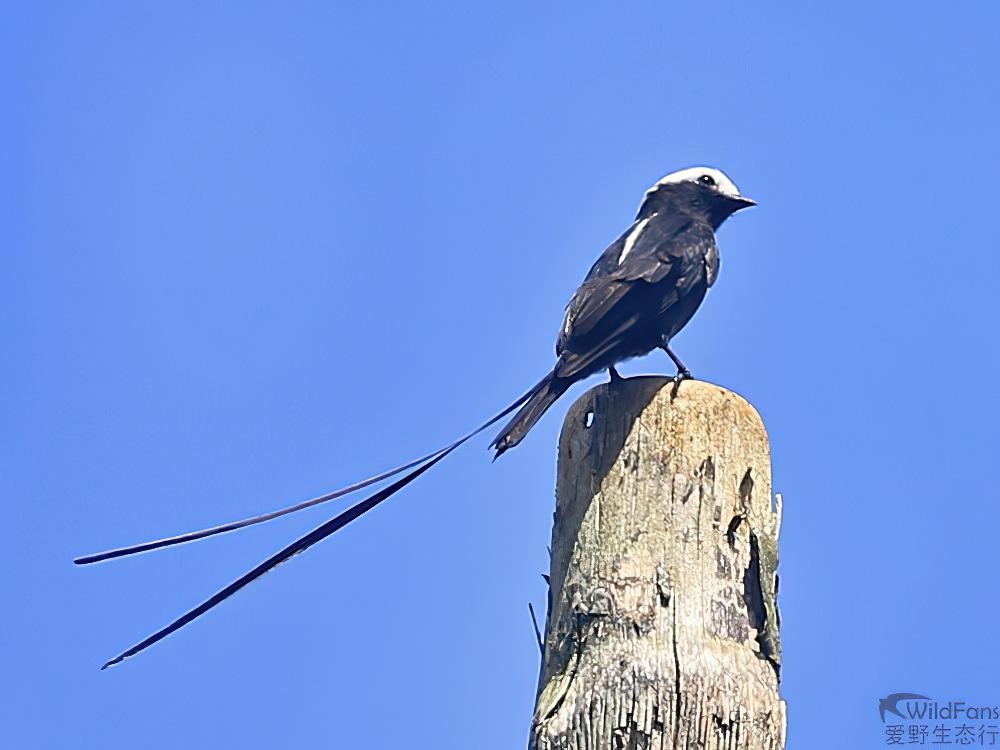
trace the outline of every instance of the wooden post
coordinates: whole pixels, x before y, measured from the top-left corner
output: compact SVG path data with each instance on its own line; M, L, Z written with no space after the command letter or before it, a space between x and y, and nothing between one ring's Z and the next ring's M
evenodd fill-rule
M543 663L529 746L536 749L609 750L623 748L784 749L787 711L778 694L780 659L775 575L781 496L772 505L769 443L760 415L741 397L706 382L643 377L598 386L581 397L569 411L560 438L556 509L551 548L550 598Z

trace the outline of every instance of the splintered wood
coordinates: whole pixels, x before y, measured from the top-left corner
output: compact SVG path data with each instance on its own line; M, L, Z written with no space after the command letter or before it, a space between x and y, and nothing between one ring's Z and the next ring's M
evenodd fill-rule
M699 380L676 384L668 378L635 378L595 387L575 403L567 416L560 439L556 511L552 542L550 605L546 625L545 650L529 746L538 749L598 750L628 748L784 749L786 712L778 693L780 658L775 575L781 500L772 504L769 442L760 416L741 396Z

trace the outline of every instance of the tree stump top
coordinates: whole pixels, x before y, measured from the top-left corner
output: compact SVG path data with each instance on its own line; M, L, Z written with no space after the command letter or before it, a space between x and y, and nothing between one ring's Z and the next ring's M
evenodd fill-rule
M561 435L545 651L531 739L532 747L588 749L629 747L784 748L785 707L778 695L780 652L775 572L781 507L772 503L768 437L759 415L743 397L706 382L643 377L601 385L584 394L569 410Z

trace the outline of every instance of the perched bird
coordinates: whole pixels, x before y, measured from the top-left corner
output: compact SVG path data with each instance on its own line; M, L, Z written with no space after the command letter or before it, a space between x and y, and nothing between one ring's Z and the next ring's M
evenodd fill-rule
M728 216L756 203L742 196L734 183L720 170L698 166L667 175L646 192L634 222L598 259L568 303L556 346L557 361L553 369L519 399L484 424L449 445L377 475L335 491L277 511L189 533L76 558L76 564L87 564L183 543L257 524L349 494L406 472L410 472L290 544L178 619L105 663L102 669L131 657L189 623L265 573L328 536L383 502L469 440L516 410L516 414L491 444L497 457L520 443L545 412L572 384L605 369L617 380L616 363L663 348L677 367L679 380L691 374L669 346L672 338L692 317L719 273L719 255L714 233Z
M497 456L518 444L544 413L574 383L606 368L616 378L615 364L661 347L676 364L680 378L691 374L669 347L670 340L692 317L719 273L719 256L713 232L733 213L756 203L742 196L734 183L720 170L698 167L671 173L647 191L633 224L603 252L571 299L556 343L557 364L533 391L527 402L494 441Z

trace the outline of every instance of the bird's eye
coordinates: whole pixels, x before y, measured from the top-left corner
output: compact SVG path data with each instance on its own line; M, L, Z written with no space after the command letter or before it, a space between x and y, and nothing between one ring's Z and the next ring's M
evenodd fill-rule
M712 176L706 174L699 177L697 181L702 184L708 186L712 187L716 186L716 182Z

